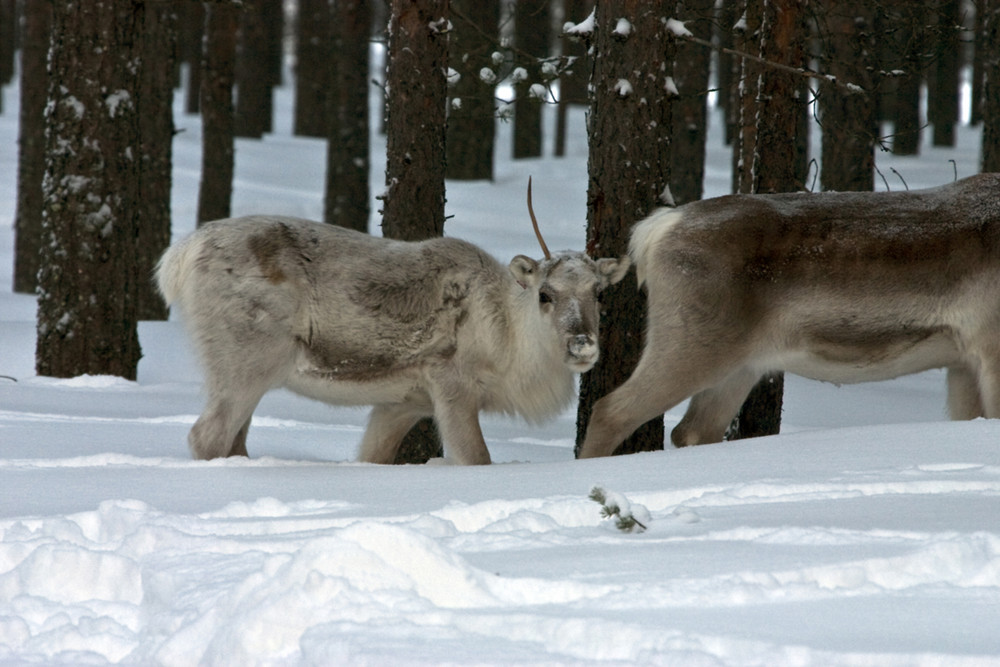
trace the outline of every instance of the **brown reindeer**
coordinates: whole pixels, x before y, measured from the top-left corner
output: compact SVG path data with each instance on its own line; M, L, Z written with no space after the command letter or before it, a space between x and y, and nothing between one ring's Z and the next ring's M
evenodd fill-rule
M595 404L579 456L607 456L640 425L692 396L687 412L670 436L676 446L718 442L754 384L766 373L780 370L837 384L881 380L940 367L948 369L948 407L952 419L1000 418L1000 174L983 174L933 189L905 192L738 195L715 198L657 212L633 228L630 250L640 281L648 291L648 318L643 355L628 381Z

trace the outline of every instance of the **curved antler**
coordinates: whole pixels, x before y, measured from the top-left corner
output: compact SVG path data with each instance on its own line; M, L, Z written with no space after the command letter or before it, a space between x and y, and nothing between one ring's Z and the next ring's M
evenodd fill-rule
M532 181L530 175L527 190L527 205L530 217L533 225L534 231L546 259L551 259L551 254L542 236L533 210L531 189Z

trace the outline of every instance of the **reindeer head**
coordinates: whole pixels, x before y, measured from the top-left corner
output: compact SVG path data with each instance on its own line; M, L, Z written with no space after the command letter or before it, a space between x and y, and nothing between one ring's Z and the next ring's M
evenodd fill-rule
M541 235L531 202L531 182L529 178L528 191L528 209L535 232L545 258L539 261L520 254L511 260L509 268L516 281L537 298L537 305L542 318L551 323L551 328L558 337L565 356L564 361L571 370L582 373L591 369L599 358L600 295L605 288L620 281L631 267L629 257L594 259L581 252L565 251L551 254Z

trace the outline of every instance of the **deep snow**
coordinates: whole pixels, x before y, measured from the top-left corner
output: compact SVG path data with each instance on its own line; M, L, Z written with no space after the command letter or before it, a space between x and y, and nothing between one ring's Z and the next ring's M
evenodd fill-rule
M395 664L974 665L1000 662L1000 423L944 421L943 373L930 372L890 382L839 388L788 377L782 436L601 460L573 461L574 413L541 427L487 416L483 426L496 465L476 469L442 465L387 467L351 463L365 420L365 410L333 408L277 391L263 399L250 434L251 460L193 462L186 451L185 436L200 409L199 375L178 321L139 325L144 354L136 383L106 376L58 380L34 376L34 298L10 293L16 170L16 87L7 87L0 131L0 376L0 413L0 664ZM581 247L585 218L586 154L582 112L576 112L567 159L509 160L509 127L502 124L495 183L448 183L448 233L479 243L505 261L515 253L537 254L524 207L526 177L534 175L536 210L551 247ZM277 94L278 130L261 141L238 142L234 213L269 212L317 218L322 214L323 143L289 136L290 91ZM878 157L891 187L903 187L892 168L912 187L935 185L977 172L979 132L962 127L957 150L925 149L921 158ZM199 120L178 111L173 202L175 236L193 229L200 158ZM587 496L596 484L650 514L647 532L620 534ZM713 131L707 194L728 191L728 155ZM375 140L373 182L380 182L384 145ZM667 415L668 428L681 416L680 407Z

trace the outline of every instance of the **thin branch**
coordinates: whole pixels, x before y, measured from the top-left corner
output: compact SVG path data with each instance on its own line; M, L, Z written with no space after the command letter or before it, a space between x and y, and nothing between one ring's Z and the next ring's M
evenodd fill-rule
M749 60L783 72L812 79L831 84L855 94L864 90L853 84L841 83L835 77L822 74L801 68L793 67L765 59L745 52L715 44L710 41L691 35L675 34L675 37L725 54Z

